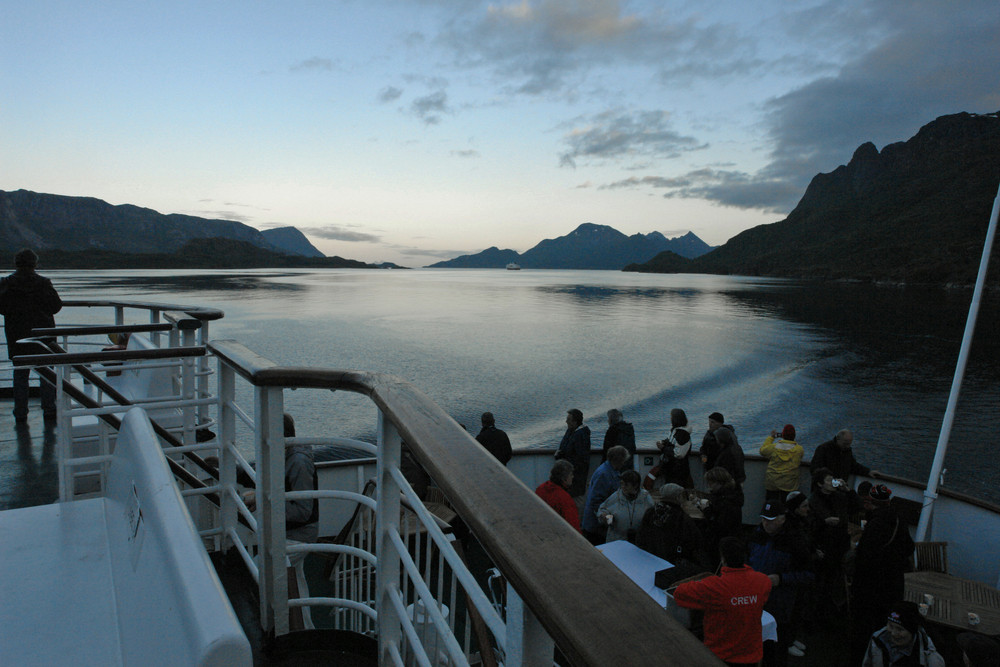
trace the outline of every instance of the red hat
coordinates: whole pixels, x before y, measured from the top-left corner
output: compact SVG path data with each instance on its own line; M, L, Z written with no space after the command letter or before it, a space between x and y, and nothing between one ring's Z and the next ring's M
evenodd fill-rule
M783 429L781 434L781 438L788 441L795 441L796 434L794 426L790 424L786 424Z

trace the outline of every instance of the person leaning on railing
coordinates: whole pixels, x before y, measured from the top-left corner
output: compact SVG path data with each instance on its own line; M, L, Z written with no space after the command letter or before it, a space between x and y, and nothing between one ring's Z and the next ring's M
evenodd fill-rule
M54 315L62 309L62 302L51 281L35 272L38 260L37 255L29 249L23 249L15 255L16 272L0 280L0 312L3 316L9 358L21 355L44 352L36 343L17 343L19 339L30 337L32 328L55 327ZM30 370L26 368L17 368L13 371L14 415L16 423L26 423L28 414L28 385ZM56 419L55 387L42 380L40 384L40 396L45 421L50 422Z

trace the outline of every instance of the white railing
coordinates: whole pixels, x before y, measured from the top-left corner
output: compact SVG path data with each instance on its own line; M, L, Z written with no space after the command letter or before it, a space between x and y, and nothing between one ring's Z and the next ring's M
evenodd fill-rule
M330 607L337 627L378 635L380 664L460 664L551 665L556 646L572 664L645 663L670 652L681 665L719 664L691 634L676 624L646 595L514 477L435 404L403 380L386 375L324 369L280 367L232 341L213 341L208 346L218 363L221 486L231 485L238 467L237 421L253 427L257 505L252 517L237 493L223 494L216 535L221 537L220 548L235 547L258 580L263 630L279 635L290 632L289 608L308 606L316 612ZM333 494L329 490L284 492L284 389L346 391L367 395L377 408L377 443L368 447L377 459L374 508L362 479L346 483ZM505 620L492 604L456 549L459 544L408 483L402 468L404 438L414 460L422 466L461 519L466 522L508 582ZM334 544L286 544L283 503L290 498L321 498L321 517L331 501L355 504L350 529ZM289 599L286 556L304 551L335 554L333 595ZM236 405L237 383L245 381L252 389L253 410ZM252 532L239 527L238 516L254 527Z
M203 343L205 321L148 307L152 323L170 325L158 341L165 349L113 352L73 352L77 334L54 332L71 353L23 362L57 369L61 414L59 426L60 459L66 462L62 480L67 499L77 495L81 466L103 465L112 443L119 407L86 395L81 386L90 368L107 369L106 363L171 365L176 393L146 405L147 409L178 408L184 415L179 437L161 428L156 433L169 449L168 458L208 549L237 551L259 587L261 625L267 634L282 635L291 631L290 610L301 607L319 614L324 624L378 637L380 664L459 664L551 665L556 646L572 664L647 663L669 652L682 664L718 664L708 651L491 456L431 400L403 380L387 375L325 369L279 367L231 340ZM377 408L376 444L361 444L378 462L370 481L371 459L355 463L348 483L313 491L284 491L284 451L288 444L311 444L319 440L283 438L284 390L349 391L367 396ZM494 608L461 556L460 542L411 487L401 468L404 439L413 459L427 471L438 492L472 532L508 583L505 608ZM349 515L349 525L333 543L288 544L285 529L285 501L303 498L319 498L321 515ZM331 590L289 599L288 558L306 551L333 559ZM75 451L73 417L98 418L100 450L91 456ZM195 443L195 426L213 423L218 438L206 444ZM255 486L256 506L252 512L242 498L241 488ZM125 326L124 304L112 304L117 325ZM218 470L204 462L198 454L218 456ZM251 441L255 466L242 455ZM207 353L218 361L215 369L201 356ZM238 483L243 474L251 478L247 486ZM209 381L214 373L217 383L214 393Z
M256 510L252 514L237 492L225 493L218 516L221 524L212 534L222 537L219 548L235 547L260 587L261 619L265 629L280 635L290 631L289 608L310 607L312 616L327 609L333 628L379 636L389 660L401 664L467 664L477 654L504 650L505 626L455 548L449 527L429 511L405 478L400 467L402 441L395 426L379 411L378 445L351 441L351 445L377 457L376 498L366 495L364 484L360 488L286 492L284 485L284 447L321 440L302 438L285 439L282 435L283 392L287 387L254 387L254 408L251 415L236 404L237 380L243 376L238 365L219 356L220 486L224 488L236 477L237 466L250 474L256 485ZM350 503L355 510L339 544L288 544L285 538L284 501L309 498L321 499L321 514L330 502ZM287 556L302 552L321 553L334 558L331 576L333 595L289 598ZM257 469L247 471L237 446L238 421L253 428ZM236 516L242 516L251 530L240 530Z

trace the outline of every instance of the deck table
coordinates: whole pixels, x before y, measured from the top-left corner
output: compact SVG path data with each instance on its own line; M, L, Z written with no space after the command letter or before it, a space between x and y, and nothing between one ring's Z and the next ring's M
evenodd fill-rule
M920 571L905 574L905 599L918 604L924 603L924 594L931 594L935 600L928 606L927 621L962 630L970 630L993 636L1000 635L1000 590L981 583L938 572ZM968 617L969 613L977 614L980 619L979 625L970 625Z

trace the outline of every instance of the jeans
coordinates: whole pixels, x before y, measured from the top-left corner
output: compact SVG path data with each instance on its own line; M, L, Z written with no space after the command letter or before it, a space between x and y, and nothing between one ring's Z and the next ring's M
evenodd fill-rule
M21 421L26 420L28 413L28 389L30 369L18 368L13 371L14 416L16 420ZM42 379L40 379L40 393L42 409L46 419L54 418L56 414L56 391L54 386Z

